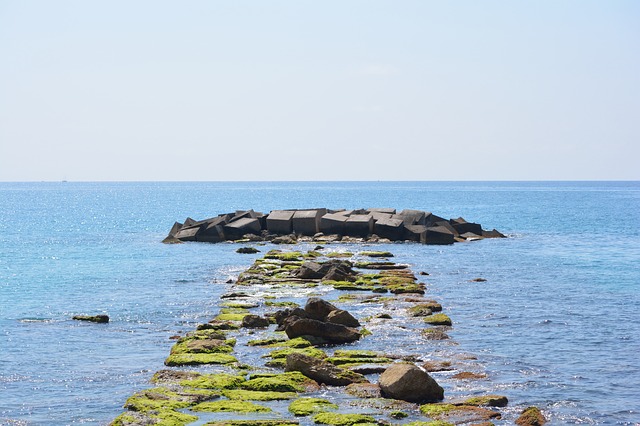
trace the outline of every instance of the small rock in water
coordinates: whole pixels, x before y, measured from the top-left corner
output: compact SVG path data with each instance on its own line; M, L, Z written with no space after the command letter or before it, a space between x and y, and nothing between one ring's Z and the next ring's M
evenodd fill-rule
M72 317L73 320L77 320L90 322L101 323L108 323L109 321L109 315L100 314L98 315L76 315Z
M253 247L241 247L236 250L236 253L245 254L252 254L260 252L261 251Z
M477 278L475 278L470 281L475 282L485 282L488 280L480 277Z

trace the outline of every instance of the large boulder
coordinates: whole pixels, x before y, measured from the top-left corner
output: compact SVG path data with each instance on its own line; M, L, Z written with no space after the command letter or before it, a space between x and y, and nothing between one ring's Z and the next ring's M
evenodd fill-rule
M283 324L284 330L288 337L292 339L297 337L306 336L310 336L319 337L329 343L341 344L342 343L348 343L356 341L361 337L361 333L357 329L338 324L320 321L308 318L302 318L295 316L290 316L285 319Z
M309 318L314 319L320 321L326 321L327 316L333 311L338 310L338 308L329 302L317 297L312 297L308 299L308 300L304 308L304 310Z
M361 325L358 320L354 317L347 311L340 309L336 309L328 313L326 317L326 321L331 323L344 325L345 326L354 328L356 327L360 327Z
M354 383L368 383L367 379L360 374L344 369L338 367L326 361L299 353L287 354L285 371L297 371L321 384L333 386L345 386Z
M379 380L379 386L384 397L418 403L434 402L441 401L444 397L444 391L430 375L415 365L406 363L398 363L392 365L381 374Z
M288 235L292 233L292 219L295 211L283 210L274 210L267 216L266 221L267 230L272 234Z

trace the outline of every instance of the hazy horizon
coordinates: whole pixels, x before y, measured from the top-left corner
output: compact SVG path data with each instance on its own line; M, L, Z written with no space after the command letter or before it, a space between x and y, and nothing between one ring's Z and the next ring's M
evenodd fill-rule
M416 181L640 181L640 23L640 3L630 1L497 2L365 1L336 2L282 1L193 2L178 4L166 1L112 2L0 0L0 182L87 182Z

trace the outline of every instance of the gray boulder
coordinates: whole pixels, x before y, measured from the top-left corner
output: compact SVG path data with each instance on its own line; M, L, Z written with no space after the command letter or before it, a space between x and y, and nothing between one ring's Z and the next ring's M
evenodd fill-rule
M361 334L357 329L338 324L330 323L307 318L302 318L295 316L290 316L285 319L283 324L285 332L290 339L303 336L310 336L319 337L329 343L337 344L354 342L361 338Z
M285 372L297 371L321 384L333 386L345 386L354 383L368 383L368 380L360 374L344 369L337 367L326 361L299 353L292 353L286 357L286 363Z
M340 309L337 309L330 312L326 317L326 321L331 323L340 324L349 327L361 327L359 321L348 312Z
M444 399L444 391L430 375L418 367L412 364L402 363L398 363L392 365L383 372L379 379L379 384L383 396L387 398L397 399L415 403L436 402Z

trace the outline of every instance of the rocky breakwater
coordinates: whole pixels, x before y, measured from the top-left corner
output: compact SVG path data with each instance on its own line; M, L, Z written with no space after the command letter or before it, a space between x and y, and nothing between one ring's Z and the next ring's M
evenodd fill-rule
M406 265L390 261L390 252L347 253L319 249L306 252L273 250L257 260L229 286L219 300L219 314L177 340L164 364L169 368L156 372L152 379L154 387L137 392L126 400L124 412L112 422L112 426L135 425L180 425L194 423L215 426L264 426L325 424L338 426L402 424L416 426L462 424L512 424L524 406L508 407L507 397L487 393L487 376L480 373L472 355L457 353L447 333L454 325L439 303L424 296L427 288ZM534 413L527 418L545 421ZM473 380L485 380L475 387Z
M176 222L163 242L174 243L193 241L216 243L214 242L245 240L254 241L271 241L275 243L294 243L301 241L333 242L338 241L356 242L361 241L411 241L426 244L442 245L488 238L499 238L505 236L497 230L484 230L480 224L467 221L462 217L447 220L430 212L417 210L403 210L399 212L392 208L374 208L354 210L333 210L325 208L300 210L275 210L267 214L250 210L221 214L215 217L197 221L188 217L183 223Z

